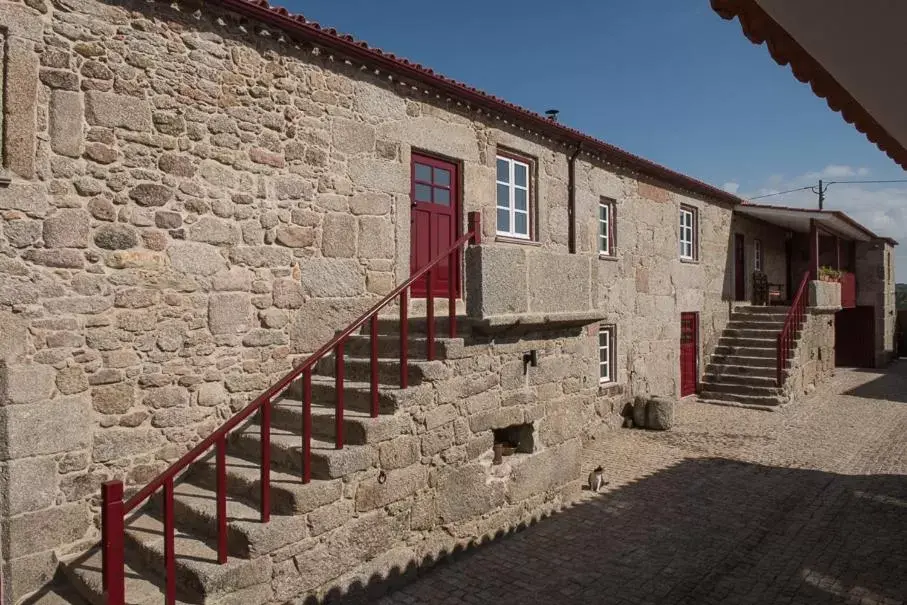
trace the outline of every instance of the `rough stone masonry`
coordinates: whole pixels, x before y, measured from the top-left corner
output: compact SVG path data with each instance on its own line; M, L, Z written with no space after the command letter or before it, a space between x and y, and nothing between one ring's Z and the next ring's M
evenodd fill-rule
M13 182L0 188L0 524L4 594L14 602L51 581L61 558L84 550L99 538L97 510L100 483L121 478L131 489L144 484L409 274L410 157L413 149L455 160L462 166L462 212L482 212L486 245L501 252L495 275L522 280L526 311L543 317L583 311L616 326L615 381L599 391L597 331L539 328L498 337L509 344L479 343L465 360L449 364L443 388L429 389L418 414L360 475L350 479L331 524L357 523L364 509L378 508L405 526L381 547L419 550L424 536L411 512L426 497L442 511L431 534L467 540L560 503L576 486L580 441L607 428L623 400L635 393L677 395L679 311L700 311L703 352L713 344L728 317L728 230L768 230L733 215L730 204L697 197L581 155L577 162L577 252L587 273L563 274L568 243L567 156L562 147L424 92L406 89L326 51L292 41L279 32L208 5L82 0L0 1L0 29L4 44L3 167ZM488 481L477 461L491 449L491 429L541 418L537 473L506 488L516 506L495 517L506 491L481 491ZM533 238L524 244L495 238L495 156L500 149L519 153L532 161ZM696 263L677 260L676 220L680 203L699 209L701 255ZM598 205L602 197L615 201L617 253L602 259L597 253ZM395 506L371 483L376 472L407 467L412 489ZM542 351L538 378L517 373L525 349ZM464 484L475 486L477 500L457 500ZM558 308L559 295L576 288L581 294ZM349 560L322 579L327 582L354 565ZM444 529L444 518L464 525ZM363 561L379 553L365 548Z

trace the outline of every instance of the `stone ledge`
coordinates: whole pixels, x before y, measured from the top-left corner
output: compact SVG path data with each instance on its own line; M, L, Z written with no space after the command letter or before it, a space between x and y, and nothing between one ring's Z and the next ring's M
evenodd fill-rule
M521 326L536 328L582 326L602 321L605 317L605 313L600 310L591 311L548 313L527 313L495 315L471 319L471 324L475 329L489 331L499 330Z

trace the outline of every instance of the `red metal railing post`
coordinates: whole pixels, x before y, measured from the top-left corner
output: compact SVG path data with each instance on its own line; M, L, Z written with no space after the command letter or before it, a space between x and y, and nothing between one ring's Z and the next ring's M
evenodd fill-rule
M271 430L271 407L272 401L269 399L262 404L261 411L261 433L260 437L261 445L260 493L261 507L261 523L268 523L270 519L270 472L271 450L270 442Z
M123 484L119 481L110 481L102 484L102 579L107 605L124 605L125 599L124 540L124 519Z
M218 562L221 564L227 563L228 556L226 490L226 436L222 435L217 441L216 448L216 494L218 549Z
M777 337L776 381L778 386L783 386L782 377L782 367L784 362L782 358L783 356L783 346L782 348L783 340L782 335L780 332Z
M448 290L449 326L449 338L456 338L456 293L457 289L456 270L459 248L448 254L448 282L449 286Z
M427 277L426 319L427 321L427 359L430 361L434 360L435 354L435 343L434 300L434 266L428 270Z
M164 553L165 575L165 605L175 605L176 601L175 545L174 511L173 494L174 488L173 477L169 477L163 487L164 505Z
M408 386L408 296L408 289L403 289L400 294L400 388L405 390Z
M303 415L302 448L303 483L309 483L311 480L311 454L312 420L311 410L312 398L311 367L307 367L303 373Z
M472 245L481 245L481 213L477 211L468 212L468 231L472 233L469 243Z
M378 317L376 313L370 320L370 406L371 416L375 419L379 414L378 372Z
M335 349L335 383L336 397L335 420L335 428L336 436L335 445L336 449L342 449L344 445L344 358L344 341L340 340Z

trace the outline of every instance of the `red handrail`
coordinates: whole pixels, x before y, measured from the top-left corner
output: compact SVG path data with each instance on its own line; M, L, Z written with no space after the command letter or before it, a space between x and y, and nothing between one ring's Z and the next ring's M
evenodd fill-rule
M213 446L217 449L216 461L218 530L218 557L220 564L227 561L225 465L226 436L254 413L261 411L261 521L266 524L270 518L270 410L272 402L302 375L303 381L303 462L302 481L307 484L311 478L311 375L313 366L329 352L335 351L335 376L337 395L335 410L336 439L335 444L338 449L343 448L343 417L344 343L352 333L368 321L371 341L371 416L378 416L377 353L377 314L395 298L400 297L401 338L400 365L400 388L407 388L408 351L408 308L409 288L427 273L428 349L429 360L434 357L433 269L445 258L449 259L450 275L454 275L455 258L466 244L477 245L481 243L480 212L470 212L468 216L468 230L444 252L435 257L304 361L289 372L124 503L122 481L109 481L102 486L102 537L103 585L108 605L123 605L125 597L124 574L124 533L125 517L160 489L164 487L165 545L165 604L175 603L175 581L173 543L173 485L177 475ZM451 338L456 336L455 312L456 282L450 278L448 298L451 304L449 334Z
M805 272L787 315L782 329L777 338L777 373L776 380L779 387L783 386L786 377L784 372L792 349L795 343L796 334L801 327L805 317L807 299L806 293L810 276L810 271Z

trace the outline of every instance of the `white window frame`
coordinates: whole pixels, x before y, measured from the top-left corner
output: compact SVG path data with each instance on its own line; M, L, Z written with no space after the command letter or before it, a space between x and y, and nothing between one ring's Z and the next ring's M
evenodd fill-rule
M615 253L615 235L614 222L615 218L614 201L606 198L601 198L599 204L598 227L598 248L600 256L613 256Z
M503 185L508 187L509 195L507 211L509 211L509 230L503 230L496 224L496 235L520 239L530 240L532 232L531 210L532 204L530 185L532 181L532 167L529 162L505 155L497 155L495 167L496 175L496 185ZM509 168L509 183L497 179L497 161L506 161ZM526 211L517 210L515 204L515 190L524 190L526 194ZM526 186L515 185L515 167L518 165L526 168ZM515 232L517 214L525 214L526 220L526 233ZM497 186L496 189L496 218L498 209L505 210L505 206L500 206L497 197Z
M697 234L698 222L697 209L689 206L681 206L679 217L679 250L680 258L684 260L698 260L698 239Z
M614 356L614 326L610 325L603 325L599 327L598 337L599 383L604 384L614 382L614 368L613 364ZM606 351L606 359L602 362L602 351ZM605 336L605 345L602 344L602 337Z
M760 272L762 271L763 262L762 261L762 244L760 239L754 239L754 270Z

